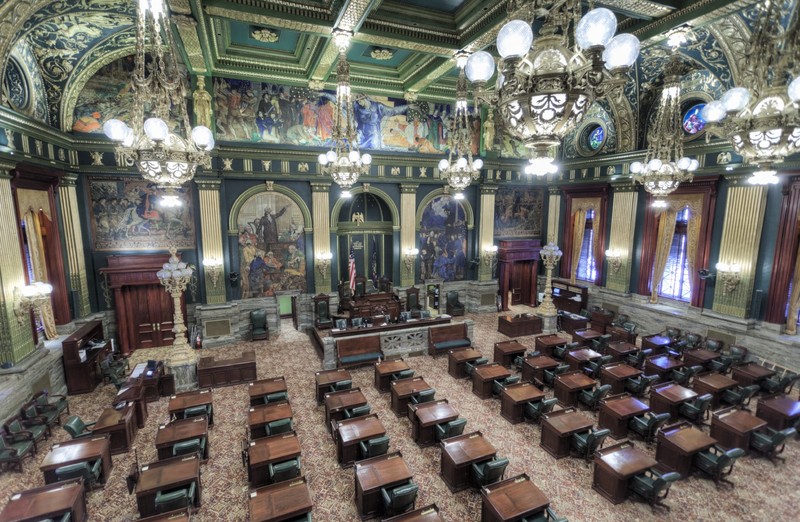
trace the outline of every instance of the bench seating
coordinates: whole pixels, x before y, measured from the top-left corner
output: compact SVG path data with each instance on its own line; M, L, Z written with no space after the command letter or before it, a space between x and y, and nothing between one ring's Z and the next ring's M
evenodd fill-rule
M373 335L367 336L339 339L336 342L337 356L337 367L352 367L372 363L383 357L381 350L380 335Z
M428 354L434 356L441 353L446 353L452 349L471 346L471 341L467 335L467 324L462 322L444 326L429 328L428 343Z

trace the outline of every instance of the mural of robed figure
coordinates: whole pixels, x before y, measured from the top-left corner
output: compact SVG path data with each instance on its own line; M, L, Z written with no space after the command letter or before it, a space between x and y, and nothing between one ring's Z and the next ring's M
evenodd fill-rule
M284 206L279 212L274 213L272 209L268 207L265 209L263 217L259 221L256 233L262 235L266 250L269 249L276 243L278 243L279 239L277 224L277 219L285 213L288 207L289 206Z
M369 96L363 95L359 95L353 103L354 118L356 123L359 147L375 149L380 149L384 148L381 127L381 122L385 116L391 116L405 113L410 108L409 104L397 107L393 107L374 101Z

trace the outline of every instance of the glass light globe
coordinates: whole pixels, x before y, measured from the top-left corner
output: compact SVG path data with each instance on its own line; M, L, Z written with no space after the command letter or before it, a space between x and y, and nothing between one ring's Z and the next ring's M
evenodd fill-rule
M705 121L714 123L720 121L726 117L726 111L725 107L721 101L717 100L708 103L701 111L700 115Z
M691 159L687 157L683 157L679 159L677 163L677 167L682 170L687 170L691 164Z
M110 119L103 124L103 131L107 137L115 141L123 141L126 135L127 135L128 127L125 123L117 119Z
M616 17L609 9L603 8L597 8L590 11L580 19L575 30L575 36L578 43L581 48L586 49L596 46L604 46L609 43L616 31L617 23Z
M692 159L688 168L689 171L692 172L696 171L699 167L699 161L696 159Z
M438 165L439 170L446 170L449 166L449 161L446 159L441 159Z
M346 199L351 197L351 194L349 190L342 190L340 196L341 198L345 198Z
M321 153L318 157L318 163L323 166L327 165L328 163L327 155L325 153Z
M745 108L750 100L751 94L747 88L739 87L730 89L721 97L720 101L724 107L728 112L738 112Z
M606 68L610 70L630 67L635 62L639 55L640 51L640 43L637 37L628 33L624 33L613 37L606 47L602 55Z
M657 158L653 158L648 162L647 166L648 170L652 172L656 172L660 169L663 164L662 160L661 160Z
M348 155L349 158L351 162L358 162L360 158L360 153L356 150L351 150Z
M493 57L487 51L478 51L470 56L465 67L465 73L468 79L472 82L484 82L489 80L493 76L495 65Z
M336 151L330 150L326 153L326 156L329 162L333 162L336 161L337 157Z
M529 51L533 38L533 32L530 24L522 20L512 20L504 25L499 32L497 38L497 46L498 52L502 58L524 56Z
M365 153L367 154L362 155L361 160L363 165L370 165L372 162L372 157L369 153Z
M132 128L126 126L124 138L121 141L123 146L127 147L131 147L133 145L134 139L134 132Z
M148 118L144 123L144 133L153 141L159 142L166 140L169 133L168 124L159 118Z
M205 148L206 152L207 151L213 150L213 149L215 146L215 141L212 134L208 143Z
M467 159L463 157L459 157L456 164L458 168L465 168L467 165Z
M483 165L483 160L479 158L473 161L473 167L478 170L482 169Z
M789 98L794 102L800 101L800 74L788 85L787 91Z
M212 131L208 128L204 126L200 125L192 129L191 134L192 139L198 148L205 149L213 138Z
M630 164L630 171L635 174L641 173L643 169L644 166L642 162L637 161Z
M464 199L464 195L463 192L459 192L455 194L454 197L456 200L460 200Z

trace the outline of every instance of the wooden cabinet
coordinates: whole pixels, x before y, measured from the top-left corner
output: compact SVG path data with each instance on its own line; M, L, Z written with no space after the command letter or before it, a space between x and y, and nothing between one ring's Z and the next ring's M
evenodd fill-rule
M201 358L198 367L198 376L199 386L203 388L230 385L253 381L256 379L256 369L255 354L252 350L242 354L241 358L215 361L213 357L207 357Z
M555 305L558 310L564 310L575 314L579 314L581 310L585 310L588 305L588 289L586 286L571 284L565 281L556 281L555 279L552 283L552 298Z
M498 281L501 297L501 306L504 311L509 311L509 304L524 304L536 307L538 297L537 280L539 257L539 252L541 248L541 239L515 240L511 241L505 240L500 241L497 257L499 265ZM512 291L511 303L509 303L508 291Z
M110 343L104 339L101 321L90 321L84 325L62 342L64 372L67 385L67 394L91 393L103 378L99 363L110 354Z

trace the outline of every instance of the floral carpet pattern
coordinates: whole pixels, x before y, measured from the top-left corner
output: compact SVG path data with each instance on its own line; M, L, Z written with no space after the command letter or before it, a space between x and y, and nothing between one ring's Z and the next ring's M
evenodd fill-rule
M501 417L499 399L481 400L471 392L471 381L453 379L447 372L447 358L423 355L406 359L409 365L436 390L436 398L446 398L467 421L466 432L479 430L496 447L498 455L511 459L505 477L526 473L549 498L556 512L574 522L653 520L709 521L792 520L800 513L800 480L797 472L800 459L800 440L789 441L778 465L751 455L739 459L730 478L735 485L716 487L711 479L695 474L674 484L666 501L672 511L656 510L636 498L615 506L591 489L593 466L577 458L554 459L540 447L540 426L522 423L513 426ZM293 329L288 319L271 341L244 343L206 351L219 359L238 356L243 350L256 350L259 378L285 375L294 417L294 427L302 444L302 469L312 493L314 521L359 521L354 501L354 469L341 469L336 460L334 444L324 425L324 407L317 405L314 396L314 371L321 368L320 359L306 335ZM210 459L202 467L202 505L192 519L199 522L248 520L248 484L241 456L241 445L246 436L248 396L245 384L214 389L215 424L209 433ZM470 489L453 495L439 476L441 452L438 446L419 448L412 440L409 419L396 417L391 410L389 393L379 394L374 386L372 366L351 370L354 386L359 386L384 425L391 440L390 451L400 451L420 487L416 506L437 503L445 520L463 522L480 521L481 499L479 492ZM105 487L86 494L90 521L128 521L138 519L135 496L128 494L124 478L136 461L142 466L157 459L154 441L159 424L168 422L167 397L148 404L149 414L145 428L138 430L133 451L113 457L113 469ZM56 427L37 455L25 461L23 473L5 471L0 477L3 505L11 494L45 484L38 467L51 444L69 438L63 429ZM91 394L70 397L71 410L88 422L95 420L116 394L113 385L104 385ZM474 345L491 359L493 343L509 338L497 332L497 314L467 314L475 323ZM164 357L164 349L136 351L130 363ZM654 456L655 449L636 439L635 445ZM532 348L532 336L518 339Z

